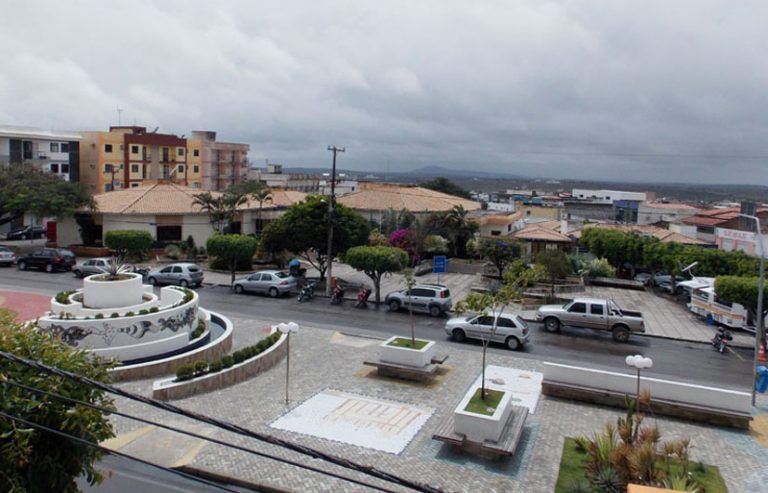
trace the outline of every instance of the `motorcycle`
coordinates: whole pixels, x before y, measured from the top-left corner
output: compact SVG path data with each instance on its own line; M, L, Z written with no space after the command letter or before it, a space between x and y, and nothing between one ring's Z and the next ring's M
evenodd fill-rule
M711 342L715 350L721 353L721 354L725 352L728 346L729 341L733 341L733 337L730 332L722 327L720 327Z
M341 288L340 284L337 283L333 290L330 302L335 305L340 305L343 301L344 290Z
M357 296L357 300L354 306L357 308L367 308L367 302L372 290L364 287L362 287Z
M314 281L310 281L305 283L303 287L300 289L298 297L298 302L308 301L314 297L314 291L316 284Z

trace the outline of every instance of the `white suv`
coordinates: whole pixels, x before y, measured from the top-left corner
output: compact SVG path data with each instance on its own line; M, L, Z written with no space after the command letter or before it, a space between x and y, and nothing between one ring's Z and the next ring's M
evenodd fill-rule
M388 294L385 298L385 303L391 311L397 311L403 308L409 309L409 303L414 312L425 312L435 317L441 316L452 308L452 304L450 291L447 287L437 284L417 284L410 291L406 290L396 291Z

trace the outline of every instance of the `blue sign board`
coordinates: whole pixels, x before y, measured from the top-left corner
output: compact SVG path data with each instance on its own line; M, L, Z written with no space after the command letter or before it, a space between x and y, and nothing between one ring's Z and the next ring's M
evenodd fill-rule
M447 261L446 256L435 256L433 259L433 273L446 273L446 267Z

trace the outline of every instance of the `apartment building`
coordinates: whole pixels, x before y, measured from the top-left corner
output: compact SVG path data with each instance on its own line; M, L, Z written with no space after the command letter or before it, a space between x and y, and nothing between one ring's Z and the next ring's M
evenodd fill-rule
M248 169L248 154L249 144L222 142L216 141L216 132L210 131L193 131L189 142L193 158L198 158L192 166L200 166L202 174L202 188L206 190L223 191L231 185L240 181L247 179ZM189 186L198 188L193 181Z
M46 171L54 174L65 180L76 182L80 180L80 145L81 137L78 133L64 132L59 132L30 127L0 126L0 165L31 163Z
M266 169L254 168L250 168L247 173L247 179L255 181L260 181L270 188L277 188L304 192L309 193L318 193L320 182L319 176L315 174L299 173L284 173L282 164L268 164Z

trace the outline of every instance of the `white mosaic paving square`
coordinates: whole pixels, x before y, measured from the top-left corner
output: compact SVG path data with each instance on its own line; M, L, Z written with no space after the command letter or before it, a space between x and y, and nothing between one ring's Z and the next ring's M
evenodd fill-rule
M334 390L326 390L317 394L271 424L273 428L300 433L395 454L401 453L433 413L435 409L426 409L402 403L381 400Z
M530 414L534 414L541 392L543 378L543 374L539 372L529 371L491 365L486 367L486 387L490 389L508 391L512 393L512 404L529 408ZM475 380L475 385L480 386L482 375Z

